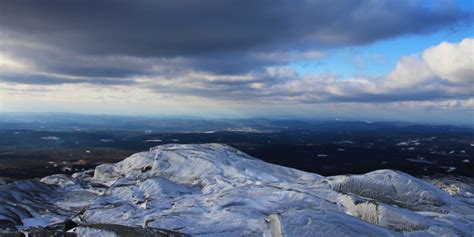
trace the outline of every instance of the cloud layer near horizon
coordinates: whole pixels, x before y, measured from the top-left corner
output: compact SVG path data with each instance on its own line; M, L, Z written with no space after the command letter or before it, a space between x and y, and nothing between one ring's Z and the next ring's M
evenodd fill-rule
M63 85L67 87L137 89L160 95L195 97L213 100L292 104L417 102L427 104L441 102L447 106L473 107L474 103L473 94L473 38L468 38L456 43L443 42L415 55L405 55L390 73L376 77L362 75L350 78L342 78L337 71L321 74L300 75L287 64L303 60L315 60L324 58L327 50L367 44L400 36L425 34L471 22L471 15L458 9L448 1L437 1L428 7L421 1L398 1L342 0L336 4L332 1L265 1L233 1L209 0L196 2L183 0L155 1L142 0L136 1L86 1L72 0L20 1L6 0L0 2L0 79L11 90L33 86L56 90Z

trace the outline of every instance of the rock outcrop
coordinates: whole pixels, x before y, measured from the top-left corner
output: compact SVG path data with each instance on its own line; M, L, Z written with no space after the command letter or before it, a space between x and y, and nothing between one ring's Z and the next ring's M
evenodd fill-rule
M429 183L398 171L381 170L362 175L351 175L327 177L267 163L247 155L229 146L218 144L196 144L184 145L170 144L156 147L147 152L138 153L118 163L99 165L93 172L89 171L72 175L52 175L39 180L18 181L0 186L0 229L7 231L26 231L33 228L41 228L54 230L63 229L79 236L90 236L99 232L108 236L131 236L126 233L141 233L147 236L178 236L182 233L198 236L400 236L468 236L474 232L474 209L472 200L466 197L458 198Z

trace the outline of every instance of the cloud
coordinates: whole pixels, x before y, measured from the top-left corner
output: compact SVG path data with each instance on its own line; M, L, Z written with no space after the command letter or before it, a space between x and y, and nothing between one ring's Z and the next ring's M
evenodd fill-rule
M0 54L0 70L3 71L23 71L27 69L27 66L24 64L15 60L15 59L8 57L4 55Z
M474 38L466 38L458 44L453 44L446 42L444 42L428 49L423 53L423 60L432 71L441 78L453 83L461 83L472 86L474 82Z
M385 87L394 89L399 88L410 88L414 86L418 86L424 83L431 81L435 75L422 59L419 55L411 55L402 57L396 65L395 69L388 74L383 82Z
M61 75L41 74L13 74L1 75L0 73L1 81L6 82L10 82L22 84L39 85L48 85L71 84L83 84L106 85L131 85L135 84L135 81L128 79L104 78L72 78L68 76Z
M145 56L175 56L192 55L213 52L251 50L279 45L283 47L289 42L294 49L295 43L302 43L301 47L311 45L363 44L386 38L407 34L422 33L451 25L467 17L466 13L460 11L447 1L439 1L437 7L423 7L419 1L392 1L348 0L340 1L336 4L328 0L303 0L299 1L271 0L250 1L220 0L189 1L185 0L166 0L162 1L142 0L133 1L121 0L112 2L104 0L89 1L73 0L69 1L55 0L36 1L32 0L19 1L13 0L5 0L0 3L0 24L9 31L38 41L56 45L82 53Z
M465 81L472 80L472 76L462 81L448 80L425 61L426 56L429 51L430 57L439 58L452 57L460 60L458 69L462 71L469 70L474 67L474 62L468 57L462 57L470 48L466 46L466 42L472 42L472 39L466 39L458 43L443 43L429 48L419 54L409 55L401 58L392 71L386 75L378 77L360 76L349 78L342 78L335 73L318 74L301 76L288 66L272 66L266 67L262 70L241 74L216 74L211 72L195 70L187 67L168 71L166 67L158 67L151 70L149 74L132 76L124 79L111 79L103 78L92 83L96 84L111 85L115 84L120 85L132 81L137 88L149 89L160 94L193 96L217 100L238 101L254 101L260 103L295 103L312 104L335 103L384 103L403 102L450 101L460 106L470 106L471 104L462 101L469 101L473 96L473 86L466 85ZM58 77L51 81L44 78L33 83L52 84L61 79L60 83L91 83L85 78L70 78ZM463 47L462 50L448 51L448 55L443 55L447 52L438 49L447 45L453 48ZM34 78L21 78L23 84L35 80ZM452 75L460 74L454 70L449 70ZM450 107L445 104L436 103L442 107ZM177 61L178 64L184 65L183 61Z
M283 101L285 97L307 103L319 103L338 102L381 103L405 101L468 100L474 97L474 89L472 85L474 81L474 62L473 58L474 46L474 38L467 38L458 43L451 43L445 42L427 49L421 53L402 57L391 72L384 76L376 77L359 76L347 79L340 78L337 74L329 74L309 75L301 77L295 76L283 83L276 84L269 87L273 94L280 96ZM459 103L459 105L470 106L470 103Z
M408 88L418 86L427 86L435 84L442 84L453 87L464 87L471 88L471 93L474 80L474 38L466 38L458 43L443 42L438 45L428 48L420 55L412 55L404 57L397 63L396 67L386 78L384 82L385 86L391 88Z
M317 0L288 1L278 0L245 1L221 0L188 1L180 0L153 1L149 0L125 1L66 1L58 0L32 1L0 0L0 81L10 84L47 86L64 85L81 87L94 86L116 86L126 90L137 89L162 95L195 97L217 101L237 101L278 104L385 103L400 103L438 101L452 101L445 105L472 106L473 60L473 38L466 39L459 43L442 43L417 54L402 57L390 73L379 77L360 76L342 79L336 72L301 76L287 65L295 61L325 58L326 50L342 47L362 45L385 39L412 34L423 34L453 27L473 20L471 15L458 9L449 1L437 1L429 8L420 1L403 0L397 1L346 0L341 1ZM355 63L364 68L376 63L385 63L382 55L376 55L372 58L355 58Z
M80 76L102 77L121 77L148 73L150 65L164 64L171 60L181 62L173 66L220 74L242 74L272 66L283 65L296 60L320 58L324 50L330 48L364 44L409 34L423 34L469 22L471 14L458 9L449 1L436 1L430 8L420 1L404 0L399 1L343 0L336 4L329 0L300 0L296 1L276 0L243 1L231 0L205 0L201 1L171 0L158 1L148 0L129 1L125 0L112 1L102 0L89 1L79 0L45 0L40 2L33 0L2 0L0 4L0 42L10 41L9 50L12 54L33 60L43 71ZM115 62L111 59L128 58Z

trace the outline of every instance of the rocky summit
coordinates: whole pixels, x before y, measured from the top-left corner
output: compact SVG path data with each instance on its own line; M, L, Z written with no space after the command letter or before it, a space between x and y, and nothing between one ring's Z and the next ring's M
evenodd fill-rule
M453 189L457 192L448 192L431 183L394 170L380 170L361 175L346 175L327 177L263 162L229 146L218 144L169 144L155 147L146 152L137 153L118 163L98 165L95 169L67 176L62 174L48 176L38 180L5 181L0 184L0 236L26 236L35 232L47 236L259 236L272 237L295 236L471 236L474 231L474 194L470 192L473 186L456 180L452 185L444 179L443 187L457 185Z

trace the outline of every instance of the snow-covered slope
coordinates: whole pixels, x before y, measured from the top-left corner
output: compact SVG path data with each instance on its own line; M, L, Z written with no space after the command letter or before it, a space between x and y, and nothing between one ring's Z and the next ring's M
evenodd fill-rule
M266 163L225 145L218 144L184 145L170 144L156 147L147 152L138 153L118 163L100 165L92 172L77 173L70 177L63 175L55 175L32 181L20 181L0 186L0 229L26 229L32 226L65 227L63 220L70 219L79 226L71 230L80 236L111 232L97 227L112 226L114 230L131 231L136 229L117 226L141 227L141 233L154 233L155 228L171 230L198 236L417 236L468 236L474 233L474 208L470 199L465 197L459 199L428 183L398 171L381 170L362 175L354 175L327 177Z

